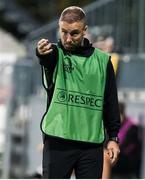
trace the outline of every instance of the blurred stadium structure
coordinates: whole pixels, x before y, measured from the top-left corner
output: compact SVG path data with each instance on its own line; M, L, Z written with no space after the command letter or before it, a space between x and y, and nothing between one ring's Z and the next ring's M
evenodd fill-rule
M144 10L145 6L145 1L143 0L118 0L120 1L114 0L98 0L89 5L84 8L86 12L87 16L87 21L90 29L90 33L95 37L101 34L113 36L117 44L122 48L125 53L141 53L145 51L144 49L145 45L144 39L145 33L145 14ZM43 37L49 38L51 40L56 41L57 25L57 21L52 21L51 23L47 24L36 30L35 30L28 34L27 38L30 42L35 41L40 38Z
M37 168L41 163L41 154L38 150L38 146L42 141L41 133L39 127L40 120L45 110L46 94L42 87L40 74L41 75L40 69L35 54L35 49L37 41L42 38L47 38L51 41L56 42L58 37L57 20L55 20L45 25L40 27L41 24L27 14L24 9L20 9L14 13L13 13L17 8L17 1L0 0L0 14L4 17L5 21L12 21L2 27L8 29L9 23L14 24L11 33L15 35L16 39L23 40L24 47L19 44L20 49L17 49L14 54L10 53L1 53L2 50L0 50L0 85L1 89L0 96L0 113L2 125L0 127L0 178L22 178L35 173ZM145 0L97 0L84 7L87 14L89 28L89 32L92 36L93 41L100 35L106 35L111 36L115 39L115 43L121 47L121 52L117 80L119 100L125 102L127 107L127 114L131 116L145 127L145 61L145 7ZM141 177L145 179L144 167L145 169L145 146L143 152L143 160L142 164ZM17 20L20 22L15 26ZM4 25L2 21L0 25ZM2 44L0 49L2 49L3 45Z

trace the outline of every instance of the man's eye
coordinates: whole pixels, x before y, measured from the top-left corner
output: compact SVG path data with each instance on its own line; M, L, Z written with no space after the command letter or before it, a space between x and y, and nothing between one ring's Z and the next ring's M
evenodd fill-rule
M78 35L78 33L74 33L71 35Z
M76 36L80 33L75 32L70 34L72 36Z
M67 32L63 31L62 32L63 34L67 34Z

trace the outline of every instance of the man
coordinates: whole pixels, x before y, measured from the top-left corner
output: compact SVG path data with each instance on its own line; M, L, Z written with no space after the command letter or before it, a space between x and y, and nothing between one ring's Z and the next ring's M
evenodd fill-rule
M120 149L119 148L117 135L120 127L120 121L116 86L114 73L109 56L101 51L92 47L88 40L84 38L87 29L85 12L80 7L72 6L65 9L62 13L59 20L59 28L60 40L57 44L53 44L46 39L42 39L38 42L36 54L39 58L43 74L43 83L48 95L48 103L46 112L43 117L41 124L41 128L44 135L43 164L43 178L70 178L71 174L74 168L76 178L83 179L98 178L102 178L103 160L103 143L105 139L104 132L106 128L109 138L107 146L111 162L116 163Z

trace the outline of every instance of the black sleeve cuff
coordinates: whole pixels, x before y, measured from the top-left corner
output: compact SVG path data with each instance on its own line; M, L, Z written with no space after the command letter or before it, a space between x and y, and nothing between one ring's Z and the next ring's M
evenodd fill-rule
M109 138L109 141L116 141L114 142L119 143L119 138L117 137L113 137Z

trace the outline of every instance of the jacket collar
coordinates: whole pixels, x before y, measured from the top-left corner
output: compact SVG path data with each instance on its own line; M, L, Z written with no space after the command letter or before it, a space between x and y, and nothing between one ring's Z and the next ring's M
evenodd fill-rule
M82 46L78 46L75 50L71 51L68 51L65 49L64 48L60 40L59 40L58 44L61 49L62 49L65 54L69 54L72 55L70 54L81 56L87 57L91 56L94 51L94 47L92 47L92 45L89 41L88 39L84 38L84 42Z

